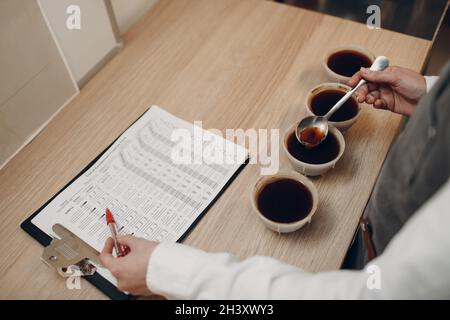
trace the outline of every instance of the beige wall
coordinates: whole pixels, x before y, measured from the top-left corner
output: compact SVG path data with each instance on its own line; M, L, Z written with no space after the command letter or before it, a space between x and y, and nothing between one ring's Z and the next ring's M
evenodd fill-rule
M0 5L0 142L0 167L28 140L36 134L42 127L78 90L48 29L37 2L33 1L1 0Z
M116 39L106 6L105 0L39 0L41 8L63 52L69 66L77 82L82 86L90 75L91 70L95 69L98 64L115 52L120 45L120 39ZM66 21L68 17L66 10L71 5L75 5L79 6L81 13L81 29L69 30L66 26Z
M158 0L111 0L111 1L119 28L121 34L125 33L140 17L144 15L146 11L150 9Z
M108 18L109 1L111 3L120 33L124 33L148 10L155 4L157 0L8 0L0 0L0 168L37 133L42 129L70 98L78 93L77 83L82 84L114 53L120 40L114 30L115 25ZM66 15L65 10L70 3L80 5L82 17L82 30L70 31L65 28Z

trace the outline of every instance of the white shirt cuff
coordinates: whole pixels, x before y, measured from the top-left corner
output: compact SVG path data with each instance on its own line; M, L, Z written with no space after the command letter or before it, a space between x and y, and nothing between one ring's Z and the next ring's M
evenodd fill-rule
M427 93L430 92L431 89L435 83L439 80L439 76L424 76L426 83L426 91Z
M165 242L157 245L149 259L146 278L147 286L153 293L169 298L176 299L189 299L190 282L198 268L197 267L208 259L208 253L181 244Z

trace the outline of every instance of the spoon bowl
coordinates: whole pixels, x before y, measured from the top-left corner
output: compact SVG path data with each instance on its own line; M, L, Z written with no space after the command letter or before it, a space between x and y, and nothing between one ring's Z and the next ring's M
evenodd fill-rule
M296 136L299 141L306 147L311 148L316 146L322 142L326 137L328 133L328 120L323 116L310 116L305 118L304 118L296 129Z

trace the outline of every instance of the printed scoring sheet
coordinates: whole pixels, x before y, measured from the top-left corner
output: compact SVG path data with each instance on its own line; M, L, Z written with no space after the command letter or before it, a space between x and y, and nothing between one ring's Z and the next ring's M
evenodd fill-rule
M244 148L176 117L156 106L152 106L148 111L114 142L110 148L83 174L51 201L31 222L53 238L52 226L58 222L100 252L110 232L105 221L105 209L110 208L116 219L120 233L134 235L151 240L175 242L181 238L194 222L217 196L245 161L248 153ZM223 150L223 159L229 159L222 163L215 161L200 161L201 154L192 155L193 162L174 161L173 154L176 144L184 143L183 150L195 150L188 144L196 140L195 132L201 132L206 139L201 141L204 151L210 144L223 145L215 150ZM173 130L183 129L182 133L190 133L192 140L185 138L179 141L173 141ZM100 274L116 285L115 280L107 270L97 266ZM232 162L227 153L232 153Z

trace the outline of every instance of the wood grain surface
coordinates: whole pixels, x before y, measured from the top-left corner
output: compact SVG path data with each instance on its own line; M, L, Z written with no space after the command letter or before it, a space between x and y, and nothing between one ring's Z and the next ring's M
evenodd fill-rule
M80 95L60 113L51 123L0 172L0 298L74 299L105 298L102 293L83 280L81 290L67 290L64 280L40 261L42 247L19 227L20 223L44 203L79 172L121 133L151 104L157 104L177 116L189 121L202 120L204 127L223 130L227 128L275 128L282 132L305 115L304 100L309 88L328 80L321 64L324 54L331 48L347 44L355 44L389 57L393 63L421 71L432 42L384 30L370 30L364 25L272 2L253 0L162 0L124 36L125 48L83 88ZM319 208L311 224L292 234L280 235L265 228L251 209L250 194L253 183L260 175L259 165L248 165L190 234L184 243L213 252L228 251L241 257L267 255L310 271L330 270L339 268L387 153L402 117L364 106L360 120L345 134L347 150L335 169L322 177L313 179L319 191ZM280 169L291 170L286 156L280 151Z

